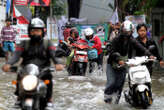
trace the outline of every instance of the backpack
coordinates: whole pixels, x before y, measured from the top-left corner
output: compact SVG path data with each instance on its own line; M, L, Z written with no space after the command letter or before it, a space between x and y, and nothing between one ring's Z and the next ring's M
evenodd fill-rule
M27 51L30 45L30 40L26 40L24 41L24 45L25 49L24 47L25 51ZM48 47L50 40L43 40L43 45L46 50L48 49Z

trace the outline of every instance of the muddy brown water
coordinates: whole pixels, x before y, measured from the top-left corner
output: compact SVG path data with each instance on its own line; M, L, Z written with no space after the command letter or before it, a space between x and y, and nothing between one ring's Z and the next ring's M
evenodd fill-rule
M128 104L126 103L123 94L122 96L119 105L109 105L104 103L103 98L103 93L105 86L106 81L106 77L105 72L101 73L102 72L98 72L95 68L95 71L91 74L87 74L87 76L86 77L74 76L68 76L67 72L66 71L58 72L54 72L54 83L53 92L54 110L136 110L138 109L132 107ZM14 94L13 94L15 90L15 86L13 86L10 82L16 78L16 74L6 73L5 73L0 70L0 110L18 110L14 108L13 109L16 98ZM164 72L160 71L158 72L154 72L153 74L152 81L152 85L153 95L154 101L151 107L148 108L148 110L164 110ZM126 88L127 90L127 83L125 83L124 91ZM0 69L3 63L2 59L0 66Z

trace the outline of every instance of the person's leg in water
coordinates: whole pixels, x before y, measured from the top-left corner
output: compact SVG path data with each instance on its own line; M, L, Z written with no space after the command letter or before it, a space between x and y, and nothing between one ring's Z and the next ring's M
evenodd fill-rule
M8 47L9 48L8 59L12 56L14 51L15 51L15 43L13 42L9 42Z
M126 70L123 70L120 72L115 73L118 74L117 77L117 92L118 90L117 94L118 92L116 99L115 104L118 104L121 97L121 95L123 88L126 76Z
M9 53L8 54L9 50L9 45L8 41L4 41L3 44L3 50L5 53L5 57L6 63L8 61L8 57Z
M103 65L102 67L103 63L103 53L102 53L98 55L97 64L98 64L98 68L99 70L102 69L103 71Z
M95 68L95 62L97 62L97 59L91 59L93 60L89 60L89 73L92 73L94 68Z
M122 89L124 84L126 72L125 70L119 71L114 70L109 63L108 65L107 63L107 73L106 71L107 77L107 82L106 87L104 93L105 99L103 100L107 103L111 103L112 101L113 93L114 95L116 92L117 97L116 95L116 99L114 103L117 104L119 103L119 100L121 96Z
M115 71L112 69L111 64L107 64L107 68L106 72L107 80L106 87L104 93L104 101L107 103L112 103L112 96L115 90L116 75Z
M46 96L47 102L46 110L53 110L53 102L52 98L53 90L53 83L52 79L53 77L51 73L48 73L40 79L45 80L49 80L50 82L47 86L47 92Z
M74 50L72 50L70 54L67 58L66 64L67 70L70 76L71 74L72 76L73 68L72 66L74 65L72 62L72 61L74 54Z

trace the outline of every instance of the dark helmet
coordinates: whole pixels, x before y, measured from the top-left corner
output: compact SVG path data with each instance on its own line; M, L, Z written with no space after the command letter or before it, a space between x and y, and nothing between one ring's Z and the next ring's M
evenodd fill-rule
M43 38L44 36L44 31L45 25L43 21L39 18L35 18L31 19L31 20L28 27L28 33L30 37L30 33L31 29L42 29L43 33Z
M71 28L70 32L70 36L73 32L75 34L75 38L77 38L79 35L79 33L77 29L75 28Z

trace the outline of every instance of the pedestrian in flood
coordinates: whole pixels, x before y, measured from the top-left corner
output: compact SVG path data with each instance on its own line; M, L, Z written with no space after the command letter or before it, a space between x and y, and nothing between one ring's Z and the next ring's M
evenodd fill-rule
M146 24L139 24L137 27L137 29L138 37L136 38L139 42L141 44L146 48L156 57L160 64L160 66L164 66L164 60L163 62L162 58L159 53L158 48L154 40L151 38L147 36L147 29L148 31ZM152 75L153 69L153 62L150 62L146 64L147 67L150 73L150 75ZM143 53L139 50L136 51L136 56L144 56L144 53Z
M112 24L111 22L109 23L111 28L110 28L109 32L110 31L109 33L110 37L109 36L109 41L112 41L117 35L118 37L118 33L119 35L121 23L119 22L115 24Z
M6 24L2 29L1 32L1 48L2 46L4 53L5 51L5 58L7 62L8 60L9 52L13 53L15 50L15 40L17 32L16 33L15 27L14 29L11 25L11 20L12 19L8 18L5 20Z
M119 103L119 100L121 96L121 94L125 80L126 73L126 69L125 67L119 68L117 68L117 65L121 65L121 66L125 65L125 60L132 57L133 50L141 50L142 53L146 53L144 54L151 57L149 58L154 58L148 50L133 38L132 34L134 29L134 26L131 21L127 20L122 23L120 31L120 34L112 40L111 44L111 48L109 51L109 55L107 63L107 69L106 73L107 77L107 82L106 87L104 93L105 94L104 97L105 99L103 100L107 103L111 104L113 101L113 96L117 95L116 96L116 100L114 100L114 103L117 104Z

